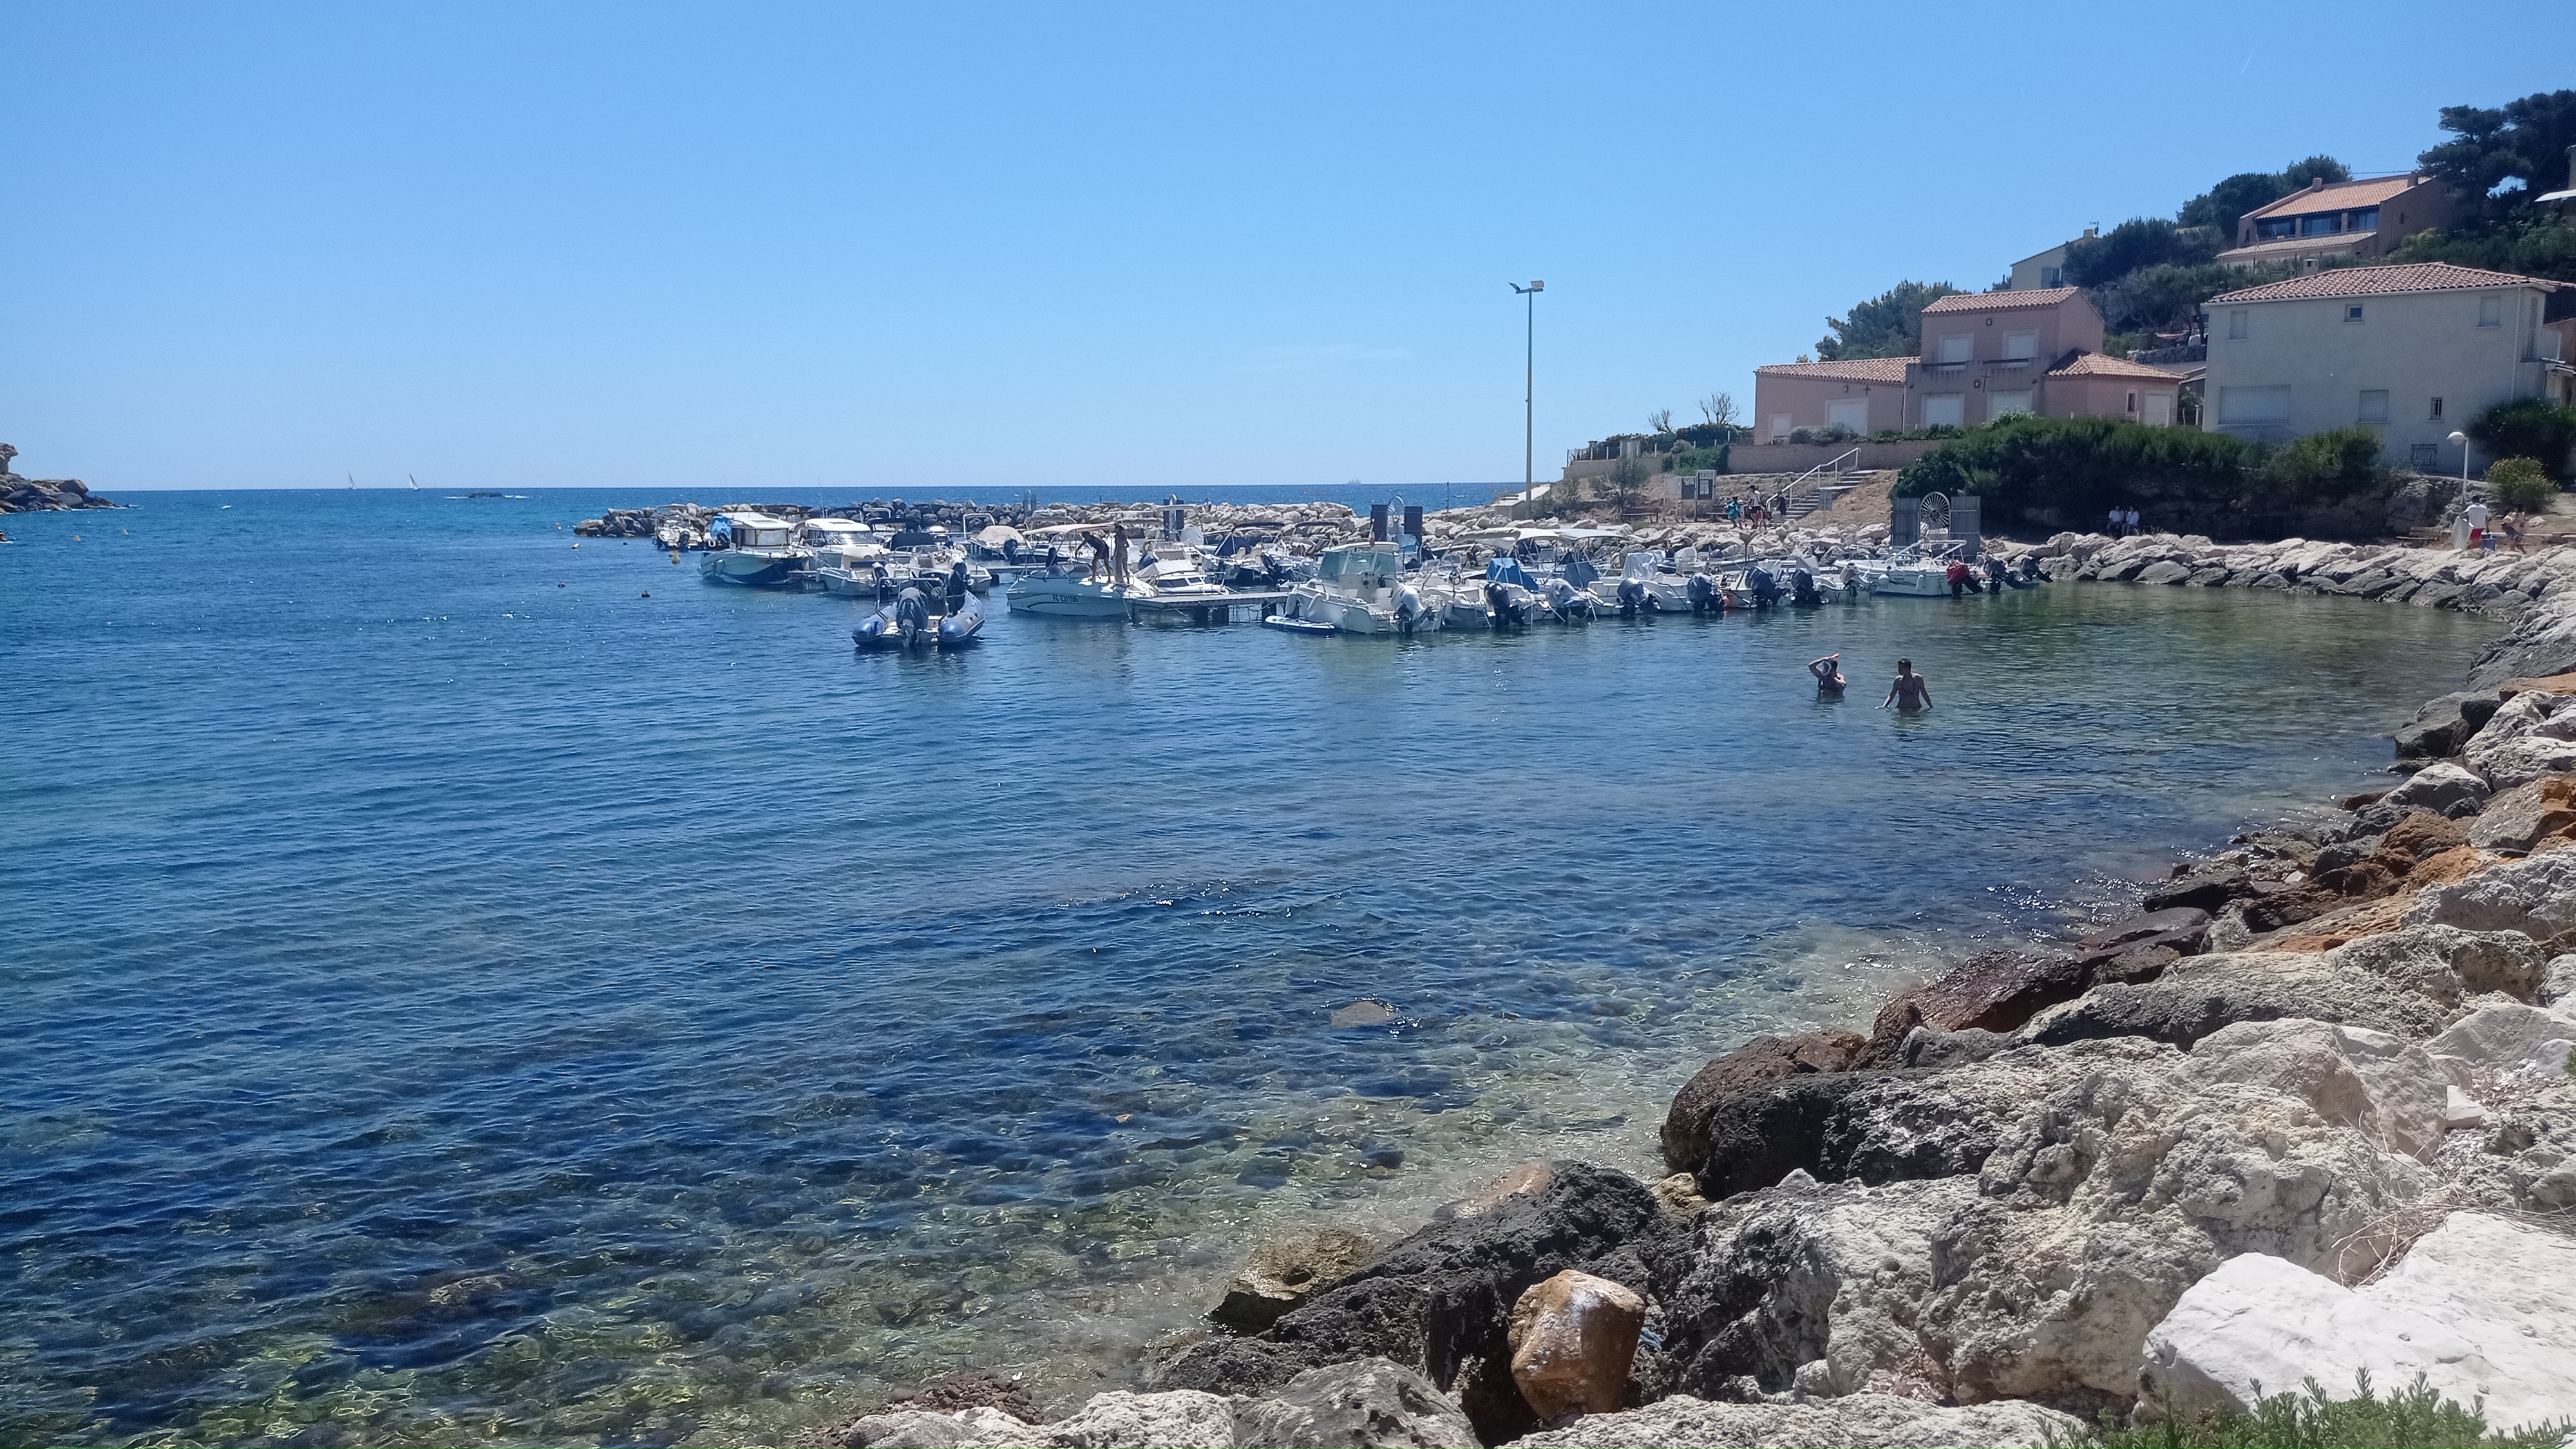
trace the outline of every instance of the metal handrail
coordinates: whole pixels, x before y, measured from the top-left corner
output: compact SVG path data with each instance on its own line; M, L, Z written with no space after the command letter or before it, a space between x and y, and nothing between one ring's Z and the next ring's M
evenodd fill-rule
M1848 461L1856 463L1860 450L1857 445L1843 453L1800 474L1782 492L1783 496L1793 498L1803 495L1806 490L1807 480L1822 471L1833 469L1838 478L1842 470L1840 465Z

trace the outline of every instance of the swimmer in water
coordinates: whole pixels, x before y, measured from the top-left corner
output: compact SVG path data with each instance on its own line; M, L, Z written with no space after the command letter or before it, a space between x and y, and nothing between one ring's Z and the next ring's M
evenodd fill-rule
M1839 698L1843 695L1848 682L1838 669L1839 652L1810 662L1808 667L1812 676L1816 679L1819 697Z
M1900 713L1915 713L1927 710L1933 705L1926 677L1913 672L1910 659L1900 659L1897 664L1897 674L1888 695L1880 708L1886 708L1893 704Z

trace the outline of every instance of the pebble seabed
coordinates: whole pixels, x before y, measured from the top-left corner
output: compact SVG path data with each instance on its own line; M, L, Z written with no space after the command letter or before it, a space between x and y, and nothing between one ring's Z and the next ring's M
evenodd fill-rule
M2333 593L2499 614L2512 629L2398 734L2394 788L2350 798L2333 825L2255 830L2147 892L2138 917L2057 948L1986 952L1895 998L1854 1030L1759 1038L1704 1067L1676 1096L1660 1135L1669 1176L1654 1183L1577 1161L1530 1162L1352 1269L1348 1236L1317 1232L1265 1242L1226 1296L1226 1325L1158 1347L1149 1382L1049 1423L1007 1377L951 1377L811 1441L855 1445L1168 1444L1895 1445L2076 1443L2100 1414L2236 1408L2312 1377L2336 1394L2363 1368L2382 1386L2425 1380L2506 1428L2576 1415L2576 851L2576 553L2574 548L2486 556L2406 547L2062 534L2033 548L2055 579Z

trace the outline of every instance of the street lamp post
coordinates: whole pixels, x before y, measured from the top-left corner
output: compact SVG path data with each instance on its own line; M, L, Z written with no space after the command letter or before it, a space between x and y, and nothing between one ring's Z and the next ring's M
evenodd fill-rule
M1535 518L1533 491L1534 482L1534 296L1545 288L1543 281L1534 280L1526 287L1509 283L1515 292L1526 298L1525 311L1525 445L1524 516Z
M2462 447L2463 455L2461 478L2465 486L2468 480L2470 459L2469 445L2471 441L2464 432L2454 431L2448 435L2448 441Z

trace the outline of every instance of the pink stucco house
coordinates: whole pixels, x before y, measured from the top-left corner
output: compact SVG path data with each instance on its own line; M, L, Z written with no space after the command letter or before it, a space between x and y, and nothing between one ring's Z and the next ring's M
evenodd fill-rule
M2182 373L2102 355L2104 320L2078 287L1947 295L1924 308L1918 357L1772 365L1756 368L1755 434L1758 442L1784 441L1792 430L1844 426L1859 434L1936 425L1975 426L2018 411L2054 417L2109 416L2159 426L2175 422Z

